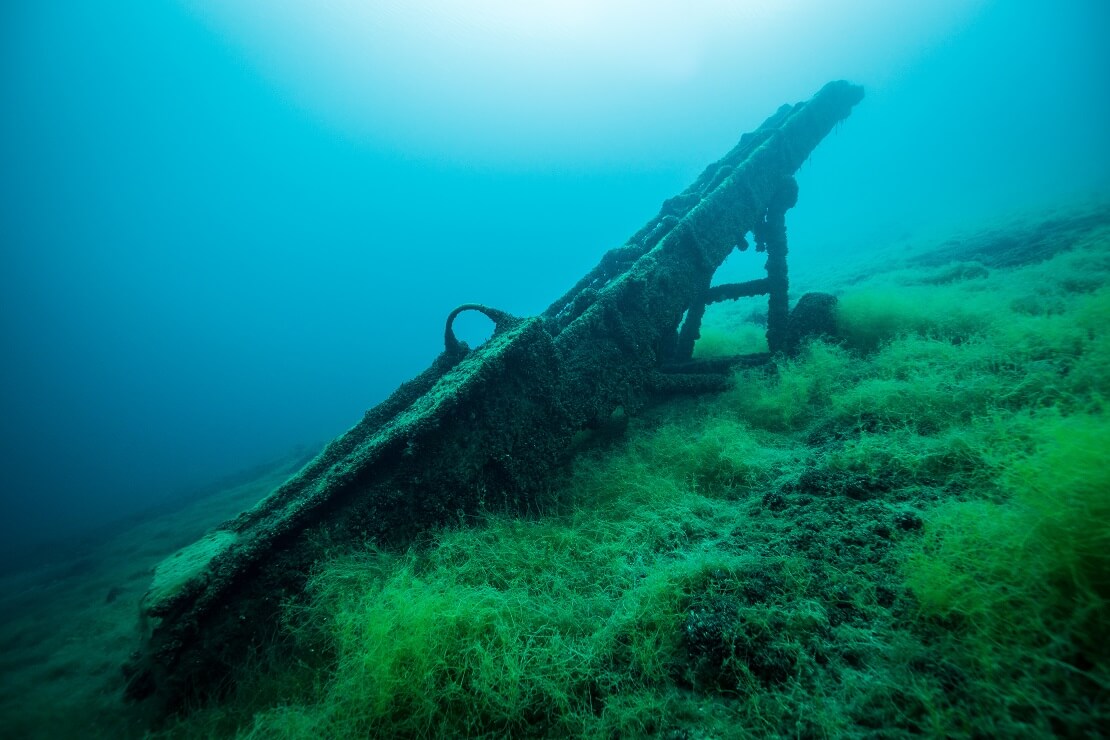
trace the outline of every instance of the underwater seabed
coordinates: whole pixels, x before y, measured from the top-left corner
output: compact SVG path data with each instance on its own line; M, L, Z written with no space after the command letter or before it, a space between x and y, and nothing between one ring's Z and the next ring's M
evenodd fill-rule
M558 482L558 508L527 519L491 516L480 525L438 531L401 553L336 542L310 578L310 601L283 609L280 633L237 672L225 697L151 732L150 737L671 737L1097 736L1110 722L1110 442L1110 206L1103 205L1027 224L899 250L897 256L806 286L839 294L837 341L818 342L773 370L740 370L729 392L661 404L629 420L625 433L597 439ZM136 606L158 561L263 496L290 473L288 460L265 475L144 521L53 565L2 577L0 729L5 737L142 737L149 729L140 709L123 705L121 665L137 642ZM767 347L750 305L724 303L707 313L697 356L761 351Z

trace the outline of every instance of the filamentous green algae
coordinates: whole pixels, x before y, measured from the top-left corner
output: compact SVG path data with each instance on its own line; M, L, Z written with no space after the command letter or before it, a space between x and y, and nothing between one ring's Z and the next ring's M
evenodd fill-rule
M242 672L233 695L184 719L170 734L239 733L241 737L490 736L681 737L1083 734L1104 725L1110 664L1103 637L1110 629L1110 489L1105 442L1110 436L1104 401L1110 392L1110 228L1097 222L1078 231L1061 229L1054 249L992 261L991 237L980 238L974 260L938 260L934 251L839 285L838 334L771 368L738 372L729 392L661 405L630 419L625 434L598 435L556 485L558 506L528 519L491 516L479 525L444 529L400 553L338 543L310 578L310 602L286 609L281 635ZM762 338L726 311L707 317L706 342L756 351Z

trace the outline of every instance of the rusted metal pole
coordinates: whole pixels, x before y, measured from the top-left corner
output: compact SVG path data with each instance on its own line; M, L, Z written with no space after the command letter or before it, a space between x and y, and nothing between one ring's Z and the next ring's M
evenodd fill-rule
M769 351L776 354L784 349L789 315L789 286L787 257L788 249L785 218L786 211L796 205L798 194L798 185L792 177L785 181L782 188L770 201L764 219L754 232L758 247L767 252L766 263L768 300L767 339Z

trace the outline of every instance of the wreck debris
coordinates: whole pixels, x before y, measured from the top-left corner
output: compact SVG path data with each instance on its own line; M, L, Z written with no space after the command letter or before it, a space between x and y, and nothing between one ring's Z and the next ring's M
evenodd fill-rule
M156 697L161 710L173 710L191 698L212 694L235 663L272 630L278 605L300 594L323 540L372 540L386 546L407 544L420 531L490 510L526 512L542 506L551 475L564 460L576 433L607 421L617 408L631 413L657 394L724 387L730 365L763 361L766 356L707 362L691 360L705 306L716 301L768 294L768 348L775 353L787 348L788 320L785 214L798 198L793 174L827 133L862 99L862 89L843 81L828 84L809 101L783 107L673 199L625 245L607 252L597 266L540 316L522 319L475 303L458 307L446 319L444 352L421 374L403 385L261 502L162 562L140 608L145 626L142 645L126 668L130 698ZM767 256L766 279L712 287L713 274L734 248L746 248L749 232ZM472 351L454 337L453 320L463 310L481 311L496 324L488 342Z

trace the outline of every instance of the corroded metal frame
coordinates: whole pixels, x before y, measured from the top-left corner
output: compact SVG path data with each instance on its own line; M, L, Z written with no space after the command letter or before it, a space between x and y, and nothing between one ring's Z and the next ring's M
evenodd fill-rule
M126 669L131 699L154 697L164 712L217 691L223 677L276 626L276 615L282 602L301 597L307 576L327 540L370 540L386 546L407 544L420 531L492 510L524 512L543 507L552 476L565 461L579 431L607 421L617 408L632 412L660 393L723 387L727 376L689 362L704 306L714 300L741 295L769 294L768 340L771 351L782 349L788 319L785 214L797 198L794 173L817 145L862 97L862 89L846 82L832 82L807 102L784 106L672 200L625 245L606 253L599 264L539 317L521 318L473 303L459 308L447 320L444 351L425 372L403 385L280 487L253 507L167 559L156 570L153 584L142 602L143 642ZM710 287L713 274L748 232L767 253L767 278L750 284ZM472 351L454 337L451 323L460 310L480 310L496 323L488 342Z

